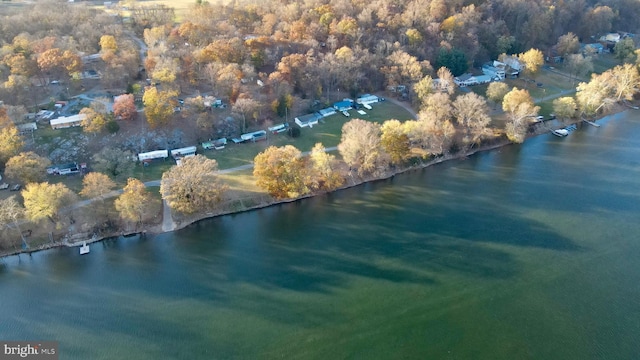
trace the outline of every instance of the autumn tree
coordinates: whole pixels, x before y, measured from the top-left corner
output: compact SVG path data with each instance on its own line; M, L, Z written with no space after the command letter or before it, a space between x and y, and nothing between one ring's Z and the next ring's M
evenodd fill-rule
M540 50L532 48L532 49L518 55L518 60L524 65L526 73L533 77L536 75L540 68L544 63L544 55Z
M172 209L184 214L190 214L200 211L206 211L214 209L217 204L221 201L227 188L227 186L220 181L218 175L218 166L216 161L197 154L196 156L183 158L180 165L173 166L163 174L160 189L163 198Z
M423 78L425 72L430 70L430 64L421 62L414 56L400 50L396 50L392 54L388 56L387 60L388 64L382 68L382 72L386 75L388 85L394 86L400 84L410 85L418 81Z
M29 183L43 181L46 177L46 169L52 164L47 158L39 156L33 152L24 152L12 157L7 161L5 169L5 174L10 178L16 179L23 183Z
M15 194L5 199L0 199L0 228L9 227L9 225L13 225L16 229L20 236L24 247L28 249L28 244L21 230L20 225L20 221L24 216L25 209L17 202Z
M99 44L102 52L110 51L114 52L116 51L118 47L116 38L112 35L105 35L101 36Z
M19 154L24 145L24 142L20 136L19 132L17 128L12 124L0 129L0 166L2 166L6 163L8 159Z
M137 110L133 94L125 94L118 96L114 99L113 110L114 115L116 119L124 120L127 121L135 119L137 115Z
M562 97L554 100L553 103L553 109L554 113L558 118L563 119L568 119L573 118L577 115L578 105L573 97Z
M143 101L145 109L145 115L151 127L158 127L168 123L174 113L175 103L174 98L179 94L175 91L160 91L155 87L151 86L146 88L143 97Z
M449 93L438 92L429 96L418 115L418 121L408 121L404 123L405 130L409 138L412 154L424 158L445 153L453 142L456 131L452 123L453 117L453 108Z
M514 88L504 96L502 106L507 116L507 122L505 126L506 134L510 141L517 143L521 143L524 141L529 125L534 118L538 115L539 107L535 106L532 98L527 90Z
M133 154L129 151L113 147L105 147L97 153L93 155L93 167L95 171L104 173L116 179L121 179L130 175L135 165Z
M574 54L578 52L580 48L580 44L578 38L574 33L570 32L566 34L559 37L556 46L556 50L558 55L565 57L571 54Z
M312 149L307 160L308 172L308 187L313 191L331 191L341 186L344 182L344 178L339 170L338 163L334 155L329 154L321 143L316 143Z
M504 96L510 91L508 83L501 82L495 81L497 82L491 82L488 86L486 93L487 98L497 104L502 103Z
M90 199L99 198L103 201L106 194L107 194L118 185L105 174L97 172L90 172L84 176L82 181L83 187L79 194L84 197Z
M457 97L453 103L453 115L463 132L463 142L468 145L477 145L484 139L490 136L491 132L488 127L491 122L491 119L488 114L488 107L484 98L472 92Z
M271 146L256 156L254 160L254 169L253 174L256 179L256 184L261 188L265 190L272 196L277 199L294 198L307 194L310 190L307 185L306 176L305 162L300 151L292 145L288 145L281 147Z
M381 144L381 130L379 124L374 123L359 119L353 119L343 125L341 140L338 149L344 161L361 176L366 176L370 175L375 176L385 170L388 164L388 157Z
M146 188L145 184L139 180L134 178L129 178L122 194L115 200L114 204L122 219L128 221L136 223L139 226L143 224L147 219L159 209L159 202Z
M233 112L242 116L242 132L245 132L247 128L246 124L246 120L247 116L251 116L254 118L258 117L252 115L257 114L260 104L260 103L253 99L249 98L238 98L232 108Z
M419 105L423 103L430 94L434 92L434 81L431 76L427 75L415 84L414 83L413 87L416 103Z
M86 132L95 134L104 131L106 126L107 122L106 114L100 113L89 107L86 107L80 110L80 114L85 116L81 123L82 128Z
M582 54L572 54L567 56L565 60L564 67L569 74L571 79L581 78L582 77L593 71L593 64L591 56L585 56Z
M37 58L37 62L38 66L43 72L58 75L66 74L67 76L71 76L81 70L82 66L81 58L73 52L69 50L62 50L58 48L52 48L41 53Z
M396 119L392 119L384 122L381 127L381 134L380 143L385 152L389 155L390 159L393 164L400 164L408 158L410 154L410 141L402 123Z
M4 128L6 127L13 126L14 124L8 113L7 108L4 106L0 105L0 128Z
M588 82L580 82L577 87L576 100L580 113L586 116L594 116L599 113L609 109L616 103L614 83L610 71L608 71L602 74L592 74L591 80Z
M638 69L639 68L632 64L627 63L617 66L606 72L612 75L608 78L611 80L615 94L614 94L616 101L626 100L628 101L632 100L637 93L640 87L640 74Z
M75 194L62 183L50 184L46 181L41 183L29 183L21 193L24 200L25 214L30 221L37 222L48 219L58 226L59 216L59 211L64 207L72 203L75 199Z
M438 80L437 87L439 91L449 93L447 94L452 95L455 91L456 86L452 72L446 67L442 67L438 69L437 74Z

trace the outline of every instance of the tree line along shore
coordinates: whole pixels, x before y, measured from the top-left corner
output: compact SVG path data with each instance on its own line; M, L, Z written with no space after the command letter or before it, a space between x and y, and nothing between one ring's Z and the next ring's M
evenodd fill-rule
M558 10L547 20L557 25L536 39L518 32L506 13L486 8L483 2L471 5L413 1L389 13L371 12L367 5L333 1L328 4L289 4L283 7L193 3L179 23L172 8L131 2L106 9L49 1L6 16L2 26L0 112L0 154L4 180L22 185L20 191L3 193L0 202L0 252L14 253L77 241L145 231L158 232L167 227L164 206L170 210L170 230L202 218L251 209L329 192L508 143L522 143L527 136L547 130L544 120L553 117L558 125L596 118L635 101L639 87L638 52L632 32L625 32L610 48L613 54L597 54L581 45L580 38L610 33L614 26L634 30L624 15L609 7L585 4L581 16L599 20L578 28L558 22L565 13ZM216 151L180 159L180 166L133 163L132 156L145 151L220 138L235 138L244 133L270 127L285 123L290 131L254 154L237 149L253 169L235 172L221 171ZM417 119L395 119L393 111L374 121L362 110L326 118L317 128L334 123L337 154L325 150L323 143L308 143L312 129L301 128L289 119L324 108L347 97L355 98L365 93L383 93L417 109ZM23 131L30 116L26 109L40 110L43 98L52 111L63 113L70 102L81 116L80 129ZM48 175L52 162L89 163L81 176L68 177ZM475 64L489 62L499 70L484 86L468 82ZM494 45L485 44L482 18L503 21ZM82 37L73 37L87 25L87 16L94 16L93 30ZM410 15L427 7L428 24ZM52 7L64 7L68 13L64 21ZM22 21L38 17L50 19L46 24ZM513 4L504 0L495 6L506 11ZM142 181L157 174L158 187ZM621 10L636 11L633 4L620 3ZM566 79L554 84L553 75L559 73ZM369 114L376 114L378 104L371 104ZM536 20L536 7L526 13ZM274 15L284 20L273 23Z

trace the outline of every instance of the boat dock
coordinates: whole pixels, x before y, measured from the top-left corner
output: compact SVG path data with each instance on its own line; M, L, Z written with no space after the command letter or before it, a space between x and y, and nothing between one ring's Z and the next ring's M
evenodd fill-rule
M601 125L591 121L584 119L581 120L586 123L595 127L600 127Z

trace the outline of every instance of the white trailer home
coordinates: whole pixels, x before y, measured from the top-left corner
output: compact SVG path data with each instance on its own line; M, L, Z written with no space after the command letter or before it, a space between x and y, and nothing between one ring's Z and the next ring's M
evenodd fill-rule
M50 124L53 129L59 129L72 127L77 126L81 126L82 121L86 118L86 114L79 114L66 117L60 117L50 120Z
M154 151L143 153L138 154L138 157L139 161L144 162L148 162L155 159L160 159L160 158L164 159L168 158L169 154L168 155L168 150L158 150Z

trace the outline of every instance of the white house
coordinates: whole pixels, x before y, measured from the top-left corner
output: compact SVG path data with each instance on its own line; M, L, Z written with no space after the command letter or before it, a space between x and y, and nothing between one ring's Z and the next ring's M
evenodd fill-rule
M524 66L516 57L512 56L505 56L501 63L503 63L506 67L505 69L506 75L517 76L523 69L524 71ZM496 61L495 63L494 61L494 67L495 65Z
M379 101L379 98L375 95L365 94L356 99L356 103L361 104L368 104L375 103Z
M478 83L476 79L473 75L469 73L466 73L454 78L454 81L457 85L462 87L467 86L477 85Z
M77 163L67 163L69 164L55 165L51 166L47 168L47 173L50 175L66 175L70 174L79 173L80 169Z
M66 117L60 117L55 119L51 119L50 122L52 129L59 129L72 127L77 126L81 126L82 121L86 118L86 114L79 114Z
M497 78L489 75L476 75L475 78L478 84L483 84L488 83Z
M484 75L488 75L492 78L500 80L504 79L506 76L505 67L507 66L501 62L495 61L492 63L484 64L482 67L482 71Z
M618 42L621 40L621 35L618 33L608 33L600 38L600 41L613 42L617 43Z
M168 150L157 150L155 151L148 152L146 153L142 153L138 154L138 158L140 162L155 160L153 159L158 159L162 158L164 159L168 158L169 155Z
M243 134L240 136L241 142L248 141L252 141L254 142L262 140L266 140L267 136L267 134L265 130L260 130L255 132L247 133Z
M311 113L313 114L309 114L298 117L295 118L295 122L301 127L314 127L312 126L318 124L319 119L323 117L323 116L318 113Z
M328 108L327 108L319 110L318 113L323 117L328 117L328 116L336 114L336 110L332 107Z

